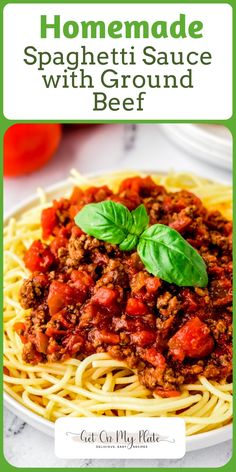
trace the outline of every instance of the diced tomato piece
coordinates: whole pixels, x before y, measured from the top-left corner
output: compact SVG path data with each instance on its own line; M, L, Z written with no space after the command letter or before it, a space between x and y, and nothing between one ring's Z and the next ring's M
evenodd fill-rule
M74 355L80 351L81 347L84 343L84 341L83 337L79 334L73 334L66 338L65 342L63 342L63 346L64 344L67 351L68 350L72 356L73 355Z
M170 223L169 226L177 231L181 233L183 231L190 225L192 221L191 218L186 215L182 215L184 216L179 216L178 219Z
M50 245L50 249L54 256L57 257L58 253L58 250L63 247L66 247L68 244L68 240L66 237L62 236L58 235L60 236L56 236L54 240L52 241Z
M151 277L151 276L147 278L146 282L146 286L147 292L152 293L156 293L158 289L161 285L161 282L159 278L157 277Z
M83 203L86 204L94 202L99 202L104 200L112 194L112 192L105 184L104 186L96 187L91 187L85 190L83 198Z
M208 273L211 274L215 274L219 276L219 277L223 275L224 273L224 268L219 266L216 264L214 265L210 265L208 268Z
M21 322L16 322L13 327L16 332L20 337L23 344L26 344L27 342L27 336L25 336L26 327L25 323Z
M25 331L26 327L24 323L22 322L16 322L13 327L14 327L14 329L17 333L18 334L20 335Z
M100 339L103 343L112 344L118 344L120 340L119 335L111 332L109 332L105 330L101 330L100 333Z
M166 366L166 364L165 357L154 348L148 348L142 356L144 360L145 360L151 364L156 367L158 367L163 370L165 370Z
M232 228L233 230L232 226L232 222L227 222L224 226L224 232L226 235L230 235L232 232Z
M66 331L55 328L51 326L50 326L46 329L45 333L48 337L63 336L66 334Z
M166 195L163 201L163 208L165 212L179 212L185 208L190 205L195 205L199 208L203 207L202 206L202 202L197 196L190 192L186 190L182 190L178 192L177 192L171 196L170 195Z
M101 330L95 329L92 331L91 332L91 337L93 340L93 341L99 345L100 343L111 344L118 344L120 340L119 336L118 334L107 331L105 329Z
M195 317L186 322L176 333L170 340L168 344L169 345L170 353L174 359L179 361L183 361L185 357L196 358L200 358L205 357L211 353L214 347L214 341L210 333L208 326L197 317Z
M83 232L78 226L74 225L72 228L71 233L72 237L78 237L78 238L83 234L84 234Z
M177 197L173 198L168 195L164 198L163 204L163 208L165 212L175 212L173 211L179 212L184 209L188 205L188 201L179 195L179 197L175 196Z
M126 309L127 314L133 316L139 316L144 315L148 313L148 309L146 305L140 300L133 298L129 298L127 302Z
M120 186L119 193L123 191L128 189L138 194L142 194L143 196L148 195L149 195L151 191L155 189L157 186L150 176L145 177L143 178L139 176L135 176L137 177L126 178L128 179L123 180Z
M35 240L32 244L26 253L25 252L24 260L26 267L32 272L38 271L41 272L47 272L54 262L54 257L48 246L43 245L43 243L39 240Z
M192 293L190 289L186 288L185 287L182 291L183 307L185 312L195 312L198 306L197 302L196 301L196 297L194 293Z
M38 352L46 354L47 352L47 348L49 340L48 336L45 334L39 331L36 331L35 336L35 345Z
M155 341L156 337L155 333L154 333L151 331L146 330L142 330L131 334L131 339L133 343L139 346L144 347L148 345L153 343Z
M53 200L53 207L56 211L63 212L67 211L69 209L70 205L70 201L66 198L63 197L59 200Z
M81 205L71 205L70 209L69 210L69 215L71 219L74 219L77 214L81 209Z
M41 222L43 233L43 239L48 239L49 236L53 234L53 229L57 226L58 222L58 218L57 217L55 208L51 207L42 210L41 218Z
M79 270L73 270L71 274L71 280L74 282L75 286L79 288L81 285L81 288L86 287L90 287L94 286L94 281L90 275L85 271Z
M92 301L93 303L98 305L103 306L107 308L111 308L115 303L117 299L117 291L107 287L100 287L94 295L93 294Z
M94 285L94 282L92 278L87 272L80 270L73 270L71 274L71 279L70 286L71 286L76 289L77 300L83 302L86 298L89 293L90 289L92 289Z
M92 322L95 317L97 313L97 306L93 305L90 301L89 303L83 306L83 308L82 313L80 317L79 326L80 328L88 326Z
M43 288L45 288L49 283L48 275L43 273L38 273L40 274L34 274L33 279L34 284Z
M144 287L145 287L147 282L148 276L144 271L139 271L133 275L131 283L131 288L133 293L136 294L140 293Z
M77 204L78 204L84 193L80 188L76 186L77 187L74 187L73 191L70 198L70 201L72 205Z
M51 284L50 286L48 298L47 300L49 308L50 315L54 315L54 314L59 312L63 308L67 306L68 305L75 305L77 301L75 289L68 285L69 284L64 283L54 280Z
M73 228L73 224L74 223L70 222L65 225L67 226L58 227L57 230L56 235L59 237L63 238L67 238L69 239L71 232L72 226Z
M41 353L39 353L36 349L32 348L30 352L30 354L27 358L27 362L29 362L31 364L35 365L43 361L43 357ZM23 352L24 354L24 351Z
M121 195L111 195L109 198L113 201L120 203L127 207L130 211L135 209L136 207L140 205L141 201L141 199L139 195L135 192L131 190L127 189L122 192Z
M163 398L167 398L180 396L180 391L175 390L165 389L163 387L159 387L155 389L154 392L155 393Z
M72 326L74 324L70 322L72 321L68 321L67 316L66 310L62 309L64 310L62 310L58 312L53 315L52 315L51 319L54 321L59 321L63 328L70 329Z
M58 351L60 351L61 347L56 341L56 340L51 337L49 342L47 350L47 354L52 354Z

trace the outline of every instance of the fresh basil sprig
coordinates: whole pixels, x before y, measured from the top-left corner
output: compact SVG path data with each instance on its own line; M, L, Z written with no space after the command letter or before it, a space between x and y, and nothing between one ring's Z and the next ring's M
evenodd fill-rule
M144 205L141 205L133 211L131 212L123 205L119 203L109 200L101 202L89 204L83 207L76 216L75 219L76 224L86 233L98 239L115 244L120 244L120 248L123 250L131 250L137 246L138 241L138 237L148 225L148 216Z
M208 282L208 277L205 263L199 253L175 230L163 224L156 224L148 227L149 218L144 205L141 205L131 212L123 205L119 203L108 200L98 203L88 204L81 209L75 218L76 224L86 233L100 240L106 241L114 244L118 244L121 250L129 251L137 247L137 251L147 271L156 276L170 283L173 283L179 286L188 286L205 287Z
M108 200L98 203L94 203L84 206L76 216L75 219L76 224L86 233L98 239L115 244L120 244L126 237L132 227L133 220L130 212L124 205Z
M142 233L137 248L138 253L147 270L154 275L170 283L174 283L179 286L188 286L205 287L208 282L208 278L205 263L200 255L177 231L163 224L154 224Z

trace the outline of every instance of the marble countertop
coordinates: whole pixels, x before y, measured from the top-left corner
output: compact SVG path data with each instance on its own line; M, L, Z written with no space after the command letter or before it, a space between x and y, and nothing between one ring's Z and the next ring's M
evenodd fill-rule
M109 125L85 127L74 129L68 127L57 153L48 165L32 175L5 180L4 199L6 212L21 200L34 193L37 187L44 187L67 177L71 168L76 168L82 173L109 169L128 168L165 171L172 169L194 172L205 177L214 178L230 182L231 178L230 172L209 165L192 157L169 140L167 132L163 132L163 125L151 125L143 124L135 127L131 125ZM103 468L142 467L150 468L173 467L184 468L199 467L219 467L230 461L232 445L230 441L198 451L188 452L182 460L87 460L67 460L59 459L55 456L53 439L38 431L22 421L5 408L4 417L4 448L6 460L12 465L18 467L68 467L99 467Z

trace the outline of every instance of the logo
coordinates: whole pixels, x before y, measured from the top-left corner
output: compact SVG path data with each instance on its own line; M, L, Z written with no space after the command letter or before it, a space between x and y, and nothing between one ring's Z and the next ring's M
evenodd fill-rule
M132 417L100 417L78 418L61 418L56 421L55 426L55 454L61 458L165 458L169 459L174 458L180 458L184 456L186 448L185 431L185 424L183 419L179 418L147 418L131 416Z

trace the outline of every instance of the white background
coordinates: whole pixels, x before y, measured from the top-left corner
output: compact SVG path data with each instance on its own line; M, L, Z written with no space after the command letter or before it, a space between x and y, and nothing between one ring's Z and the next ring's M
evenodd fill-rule
M153 4L149 5L143 4L134 5L130 4L80 4L50 5L8 4L4 9L4 113L7 119L103 120L108 119L171 119L229 119L231 114L231 72L232 10L229 4ZM141 61L141 52L144 46L152 45L159 51L210 51L212 55L212 65L204 66L193 66L193 81L195 85L194 89L173 88L147 89L143 112L133 111L93 111L93 91L105 91L110 98L116 96L120 98L131 97L135 98L142 89L104 89L99 82L99 75L104 68L111 68L107 66L88 66L87 73L94 75L95 89L46 89L37 67L26 65L23 60L25 46L32 45L42 51L65 51L78 50L83 43L88 49L93 51L110 50L114 47L118 48L136 46L137 66L118 66L119 74L174 74L178 76L186 73L187 66L145 66ZM40 39L40 14L46 14L50 23L55 14L60 14L62 23L71 20L77 21L100 20L108 22L119 19L121 21L134 20L141 21L145 19L151 24L157 20L167 20L168 24L178 19L180 13L186 13L187 22L198 20L203 21L203 38L199 39L186 38L176 39L171 38L163 39L82 39L78 37L74 39L53 39L52 30L49 34L49 39ZM46 69L47 73L62 74L65 66L51 66Z

